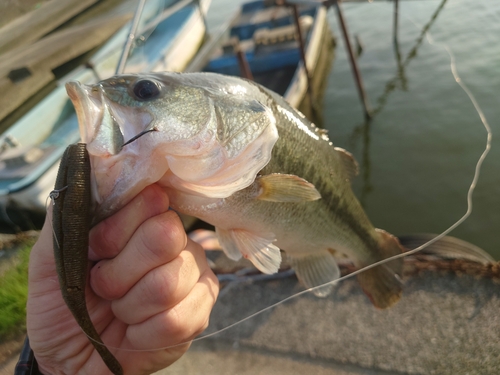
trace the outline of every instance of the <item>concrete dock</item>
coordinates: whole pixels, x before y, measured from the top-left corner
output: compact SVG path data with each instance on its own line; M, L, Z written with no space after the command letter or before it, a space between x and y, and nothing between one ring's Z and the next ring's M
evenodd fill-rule
M334 295L322 300L310 294L303 295L215 336L194 343L186 355L169 368L157 373L163 375L198 374L210 375L285 374L374 374L417 374L490 375L500 374L500 286L490 280L432 272L425 272L405 280L404 296L398 304L389 310L378 310L373 307L359 287L355 279L349 279L339 285ZM270 304L301 290L294 277L277 281L230 285L223 289L212 315L210 332L220 329Z
M403 298L397 305L388 310L376 310L362 292L354 278L341 283L333 295L324 299L305 294L215 336L195 342L187 353L177 362L156 375L290 375L294 374L337 375L431 375L496 375L500 373L500 285L487 279L432 272L425 272L406 279ZM222 290L211 317L211 325L205 334L221 329L261 309L302 290L294 277L263 282L227 284ZM0 367L0 374L12 374L17 358L17 352L9 362Z

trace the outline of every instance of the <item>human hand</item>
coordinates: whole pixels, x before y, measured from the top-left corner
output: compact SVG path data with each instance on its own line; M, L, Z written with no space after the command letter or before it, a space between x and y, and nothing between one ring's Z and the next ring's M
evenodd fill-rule
M158 186L153 185L145 189L120 211L95 226L90 232L90 275L87 287L87 306L92 320L103 341L121 364L125 374L149 374L172 364L188 349L190 341L207 327L210 312L218 295L218 280L208 266L203 248L187 238L179 218L169 207L168 197ZM51 210L50 209L38 240L32 249L29 268L29 291L27 309L27 326L30 343L42 373L49 375L62 374L109 374L110 372L71 314L62 298L56 271L52 242ZM167 349L157 349L177 345Z

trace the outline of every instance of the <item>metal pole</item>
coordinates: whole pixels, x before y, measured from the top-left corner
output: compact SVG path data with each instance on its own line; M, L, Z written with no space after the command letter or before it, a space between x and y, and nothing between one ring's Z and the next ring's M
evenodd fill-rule
M343 13L338 0L331 0L325 4L331 4L335 5L344 40L347 50L351 66L355 79L359 95L362 102L364 108L365 118L370 120L371 116L371 112L367 97L362 80L362 79L357 63L350 41L348 30L343 15Z
M242 50L239 43L239 40L234 43L233 47L235 52L239 67L240 71L242 77L252 81L254 81L254 78L252 74L251 69L245 54Z
M313 102L312 83L311 76L310 76L307 64L305 52L305 46L301 28L300 25L299 14L297 5L292 5L291 8L292 8L294 17L300 50L301 58L303 63L303 67L306 75L307 83L307 92L309 97L311 108L314 106Z
M398 27L399 9L399 0L394 0L394 23L393 28L394 26L393 33L394 43L397 43L398 33Z
M136 34L139 23L140 18L145 4L145 0L139 0L139 2L134 16L129 34L121 54L119 62L116 69L116 74L122 74L125 68L126 62L133 42Z

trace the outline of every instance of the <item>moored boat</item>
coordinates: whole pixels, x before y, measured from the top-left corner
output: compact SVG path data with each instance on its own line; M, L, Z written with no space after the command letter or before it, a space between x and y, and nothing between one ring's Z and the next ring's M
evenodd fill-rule
M91 83L108 77L114 74L124 42L130 30L130 25L126 25L97 52L85 66L79 67L62 79L54 90L0 136L0 219L7 221L17 212L26 212L37 215L44 215L49 194L53 188L60 158L68 144L77 142L80 138L76 116L63 84L69 80L77 80L83 83ZM205 30L204 16L211 0L202 0L198 2L169 0L149 0L146 4L139 26L135 45L125 66L125 72L129 73L165 70L180 71L189 63L203 41ZM9 210L8 217L5 210Z
M249 78L267 87L281 95L293 106L298 107L307 93L308 79L302 58L299 37L292 7L276 5L273 1L258 0L243 4L226 28L204 47L186 70L191 71L206 71L238 76ZM304 53L308 71L310 76L314 75L320 53L325 44L325 37L329 31L326 20L326 9L319 4L297 5L299 23L304 45Z

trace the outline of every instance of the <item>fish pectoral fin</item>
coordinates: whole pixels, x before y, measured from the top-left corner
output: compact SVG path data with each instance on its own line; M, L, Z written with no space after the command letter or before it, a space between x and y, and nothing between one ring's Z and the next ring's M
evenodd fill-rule
M260 193L256 199L277 202L291 202L312 201L320 199L321 197L320 193L316 190L315 186L304 179L295 175L275 173L257 177L256 182L260 188Z
M260 271L266 274L272 274L277 272L281 263L281 254L279 248L272 244L275 239L274 233L261 233L257 234L243 229L232 229L228 230L216 228L216 232L223 250L230 259L237 260L243 257L250 260L254 265Z
M287 258L291 266L295 270L298 280L307 288L316 287L332 281L338 279L340 275L340 271L334 258L329 252L324 252L301 257L295 257L287 254ZM325 297L330 293L333 288L334 284L329 284L313 290L314 294L319 297Z
M358 175L358 164L352 154L344 149L343 148L335 147L334 149L336 150L340 157L342 164L342 166L347 175L347 179L348 178L350 182L351 180Z

